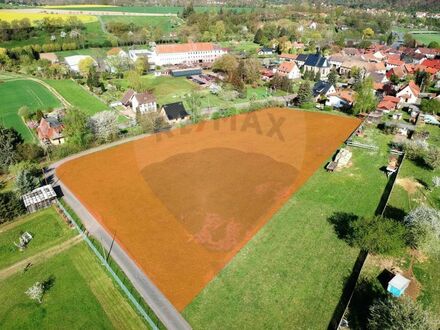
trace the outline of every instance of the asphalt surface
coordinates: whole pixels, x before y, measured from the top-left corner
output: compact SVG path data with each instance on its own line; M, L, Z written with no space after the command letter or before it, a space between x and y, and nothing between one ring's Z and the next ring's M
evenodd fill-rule
M114 241L111 252L111 256L121 268L130 280L136 289L165 326L168 329L192 329L189 324L147 276L142 271L117 242ZM55 189L61 189L65 201L74 211L82 221L88 232L102 243L107 252L112 244L113 238L112 233L107 232L88 210L84 207L70 190L56 177L55 172L56 168L62 164L70 160L101 150L113 147L113 146L145 137L147 135L142 135L102 146L68 157L53 164L46 170L46 176Z

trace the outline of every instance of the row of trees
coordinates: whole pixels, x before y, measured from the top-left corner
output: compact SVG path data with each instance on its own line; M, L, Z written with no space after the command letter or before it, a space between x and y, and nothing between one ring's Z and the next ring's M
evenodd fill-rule
M25 40L34 37L41 31L50 34L63 31L68 32L74 30L79 30L84 29L84 25L77 17L72 15L65 19L61 17L51 17L47 16L37 21L33 26L28 18L12 20L11 22L0 20L0 41L3 42L13 40Z

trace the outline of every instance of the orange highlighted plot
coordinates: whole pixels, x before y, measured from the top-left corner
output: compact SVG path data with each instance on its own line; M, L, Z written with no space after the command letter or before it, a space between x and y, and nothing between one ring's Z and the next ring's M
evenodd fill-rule
M357 119L288 109L267 109L260 111L186 127L121 145L72 160L59 167L56 174L111 234L115 233L117 240L156 285L179 310L183 309L256 233L272 216L279 208L334 152L360 123Z

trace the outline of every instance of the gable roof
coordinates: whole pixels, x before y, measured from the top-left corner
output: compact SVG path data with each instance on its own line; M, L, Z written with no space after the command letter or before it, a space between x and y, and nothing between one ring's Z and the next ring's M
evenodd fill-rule
M183 103L181 102L175 102L177 103L172 103L163 105L163 108L168 119L170 120L183 119L189 115L185 109Z
M296 57L296 61L305 62L307 59L309 55L307 54L300 54Z
M294 60L297 59L298 55L294 54L292 54L282 53L279 57L282 59Z
M310 54L305 62L305 65L308 66L316 67L321 68L325 68L329 67L329 65L327 59L320 54Z
M112 56L119 55L122 50L123 53L123 50L122 49L118 47L115 47L113 48L108 51L107 52L107 56Z
M139 93L135 94L134 98L136 98L139 103L140 104L144 104L156 102L155 96L152 94L148 92L142 92L144 93Z
M333 85L331 83L323 81L317 81L313 87L313 92L314 96L325 94L330 90Z
M58 56L54 53L40 53L39 56L40 59L44 59L49 61L53 63L58 62Z
M289 74L291 72L296 68L296 66L295 62L284 62L279 66L278 71L281 74Z
M127 105L131 99L134 95L135 94L134 90L130 89L126 91L122 98L121 102L123 105Z

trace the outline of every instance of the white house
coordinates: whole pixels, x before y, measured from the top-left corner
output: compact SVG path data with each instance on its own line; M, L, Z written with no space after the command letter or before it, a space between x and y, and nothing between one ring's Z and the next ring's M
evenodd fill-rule
M121 101L121 104L127 107L131 107L133 113L138 111L143 114L148 112L157 110L157 105L156 100L153 94L147 92L141 93L137 93L130 89L124 95Z
M75 56L71 56L65 57L65 62L72 72L79 72L79 63L83 60L88 58L92 59L95 66L97 66L97 64L96 62L91 56L87 55L73 55Z
M291 80L293 79L297 79L301 78L301 73L298 67L295 62L282 62L277 71L277 73L281 76L285 76L289 79Z
M157 45L151 54L150 59L152 63L161 66L165 65L192 64L190 65L205 63L211 63L228 52L228 51L209 42L199 43L169 44Z
M420 92L420 88L413 82L415 81L411 81L397 93L396 96L401 99L403 103L412 104L418 103L417 102Z
M153 111L157 111L157 106L155 96L147 92L143 92L145 93L136 93L133 97L131 101L132 106L132 110L135 112L138 111L142 114Z

